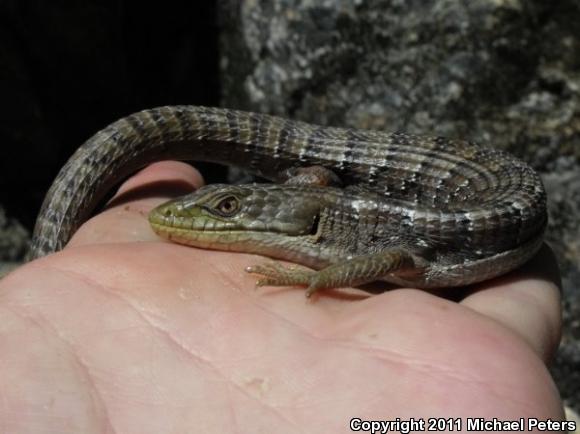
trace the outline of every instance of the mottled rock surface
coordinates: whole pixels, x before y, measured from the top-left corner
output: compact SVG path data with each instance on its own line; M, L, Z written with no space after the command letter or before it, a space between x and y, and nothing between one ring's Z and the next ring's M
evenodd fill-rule
M223 105L284 115L317 123L462 137L509 150L528 162L541 172L550 196L549 209L551 220L547 238L557 255L562 269L565 295L565 332L553 371L565 401L580 410L580 164L580 14L580 4L575 0L563 0L558 2L507 0L475 0L467 2L452 0L330 0L315 2L310 0L240 1L223 1L220 10L223 22L221 67L223 87Z
M28 247L29 232L16 220L8 216L3 208L0 205L0 262L13 262L17 261L23 257Z

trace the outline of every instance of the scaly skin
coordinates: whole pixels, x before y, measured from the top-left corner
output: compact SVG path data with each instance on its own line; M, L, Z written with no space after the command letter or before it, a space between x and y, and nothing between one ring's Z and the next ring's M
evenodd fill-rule
M328 286L356 284L378 279L415 287L459 286L483 280L505 273L528 260L539 248L546 223L545 191L537 174L524 163L500 151L482 148L470 143L439 138L315 126L271 116L221 109L187 106L179 106L145 110L117 121L88 140L64 167L48 193L36 225L30 259L61 249L114 184L148 163L164 159L206 160L241 166L266 178L288 181L283 185L265 185L205 187L175 206L198 217L161 218L154 212L151 217L156 232L194 246L253 252L289 260L323 270L319 274L304 270L294 274L292 282L309 286L309 292ZM346 187L338 188L335 182L304 180L286 172L288 168L322 166L330 179L338 178ZM263 274L268 285L289 282L288 271L256 267L251 270ZM228 216L218 207L223 196L233 196L236 212ZM183 228L171 226L178 220Z

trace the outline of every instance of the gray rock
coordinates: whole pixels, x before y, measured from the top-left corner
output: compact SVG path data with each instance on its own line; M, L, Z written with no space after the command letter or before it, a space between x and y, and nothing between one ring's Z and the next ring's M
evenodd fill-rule
M0 263L8 262L8 263L17 261L22 259L27 248L29 237L28 231L18 222L15 219L8 217L3 207L0 206Z
M550 224L547 238L558 257L562 269L565 298L565 324L564 339L553 370L563 396L575 409L580 409L579 345L580 229L580 77L578 70L580 59L580 4L575 0L552 2L537 0L477 0L461 2L454 0L279 0L267 2L255 0L221 1L223 105L283 115L322 124L462 137L509 150L530 163L543 174L550 197Z
M19 222L12 218L8 217L3 207L0 204L0 278L18 266L23 258L29 242L29 233Z

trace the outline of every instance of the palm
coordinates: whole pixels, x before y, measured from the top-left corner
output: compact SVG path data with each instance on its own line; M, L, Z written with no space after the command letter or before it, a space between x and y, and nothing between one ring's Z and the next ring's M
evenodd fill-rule
M367 298L360 290L322 295L311 303L296 288L253 289L254 278L242 272L245 266L265 261L257 256L206 251L159 242L150 230L143 214L161 199L148 198L119 205L93 219L78 232L69 249L28 265L1 282L0 353L2 403L0 417L2 432L28 432L37 427L84 432L266 432L348 432L350 418L379 419L474 416L505 419L530 416L561 418L561 403L541 358L548 358L557 343L559 330L558 290L544 277L519 277L475 293L458 304L420 291L400 289ZM157 165L132 180L126 188L163 178L169 169L176 180L196 183L188 169L175 163Z

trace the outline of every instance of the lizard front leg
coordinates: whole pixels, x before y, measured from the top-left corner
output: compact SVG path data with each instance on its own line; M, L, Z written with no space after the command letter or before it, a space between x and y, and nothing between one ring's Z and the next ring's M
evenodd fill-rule
M287 185L303 185L327 187L342 187L342 182L336 173L328 168L318 165L301 167L288 169L280 174L280 180Z
M317 271L294 267L285 267L277 263L252 266L246 268L247 272L264 276L257 281L257 286L287 286L291 285L306 286L306 297L311 297L317 290L360 285L378 280L387 275L407 274L420 271L425 268L425 261L406 250L394 248L377 253L358 256L331 265Z

